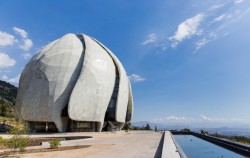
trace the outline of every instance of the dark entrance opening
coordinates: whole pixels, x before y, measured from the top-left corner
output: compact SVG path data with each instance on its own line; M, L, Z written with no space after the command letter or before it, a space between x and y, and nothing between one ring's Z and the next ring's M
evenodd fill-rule
M58 131L55 124L52 122L28 122L29 126L29 130L31 133L36 132L40 133L40 132L44 133L45 132L50 132L48 133L54 132L58 132Z
M118 94L119 88L119 82L120 78L119 77L119 73L116 67L116 76L114 88L111 99L108 106L105 116L103 128L102 130L105 131L110 131L114 130L119 123L115 121L117 120L115 118L116 112L116 107Z

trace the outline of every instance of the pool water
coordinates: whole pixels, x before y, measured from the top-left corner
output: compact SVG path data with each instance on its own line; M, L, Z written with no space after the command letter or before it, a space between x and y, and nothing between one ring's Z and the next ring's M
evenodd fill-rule
M187 157L190 158L244 158L244 156L238 154L219 146L206 141L196 137L192 135L174 135L174 137L177 142L183 150Z

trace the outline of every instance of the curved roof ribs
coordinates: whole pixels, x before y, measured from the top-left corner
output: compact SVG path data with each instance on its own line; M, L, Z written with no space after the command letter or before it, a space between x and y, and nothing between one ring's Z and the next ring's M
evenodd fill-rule
M71 94L68 106L68 111L69 117L73 120L81 120L93 122L98 122L98 126L97 131L101 131L106 111L113 91L112 87L114 86L115 82L115 65L110 57L103 48L89 37L83 34L82 34L85 44L85 53L84 60L81 72L79 77Z
M93 38L92 39L97 43L107 51L107 52L113 60L118 70L119 76L119 87L117 100L116 105L116 112L115 117L117 122L119 122L123 123L126 121L126 117L129 94L128 81L128 79L124 68L117 57L106 47L100 42L97 40ZM120 128L122 128L123 124L122 125L121 123Z
M127 108L126 121L127 122L131 121L133 114L133 99L131 85L129 79L128 81L129 93L128 104Z
M68 102L68 95L72 90L80 72L79 66L81 65L83 48L81 43L77 37L73 34L68 34L49 44L30 60L23 71L20 80L20 86L18 90L18 93L16 105L22 112L24 107L25 114L22 116L25 121L31 121L54 122L59 132L65 131L64 122L61 117L61 112Z

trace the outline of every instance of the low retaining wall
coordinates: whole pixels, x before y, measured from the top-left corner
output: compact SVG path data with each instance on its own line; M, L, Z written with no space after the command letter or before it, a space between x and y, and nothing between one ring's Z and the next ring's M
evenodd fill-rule
M201 134L194 132L189 132L193 135L202 139L206 140L210 142L218 145L228 149L232 151L236 152L242 155L247 156L249 157L250 155L250 146L237 143L231 141L218 138L206 135Z
M176 145L173 139L172 135L170 131L166 131L163 133L164 137L164 138L162 150L162 154L161 158L181 158L181 157L178 150Z

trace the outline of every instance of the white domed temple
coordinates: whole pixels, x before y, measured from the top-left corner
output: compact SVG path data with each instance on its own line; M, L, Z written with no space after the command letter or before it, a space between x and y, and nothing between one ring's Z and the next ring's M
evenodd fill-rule
M16 102L16 106L20 115L27 121L31 130L36 132L51 131L65 132L104 131L109 131L114 129L119 130L123 127L124 123L131 121L133 109L133 101L130 82L129 81L124 68L116 56L107 48L97 40L83 34L66 34L65 36L52 42L45 47L31 59L25 67L20 77L18 93Z

